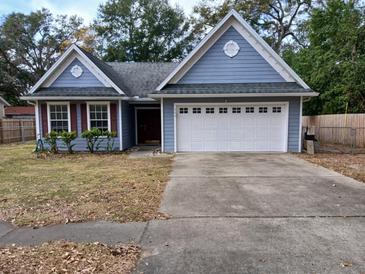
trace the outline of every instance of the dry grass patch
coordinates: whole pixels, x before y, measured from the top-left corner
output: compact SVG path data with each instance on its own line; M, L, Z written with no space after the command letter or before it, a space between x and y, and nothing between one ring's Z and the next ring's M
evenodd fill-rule
M140 159L129 159L126 154L100 154L94 155L86 154L60 155L50 156L45 159L37 159L32 152L34 145L30 144L0 145L0 219L13 222L17 225L26 225L39 226L51 224L92 220L106 220L122 222L135 221L143 221L159 217L158 209L171 167L172 157L160 157Z
M365 183L365 154L350 154L328 153L319 153L314 155L304 154L299 154L299 157L308 161L315 164L320 165L329 169L331 169L344 175L355 179L361 181Z
M0 248L0 273L20 273L24 274L41 273L129 273L133 270L140 255L141 249L133 245L110 247L99 243L89 244L77 244L69 242L57 241L34 247L16 247Z

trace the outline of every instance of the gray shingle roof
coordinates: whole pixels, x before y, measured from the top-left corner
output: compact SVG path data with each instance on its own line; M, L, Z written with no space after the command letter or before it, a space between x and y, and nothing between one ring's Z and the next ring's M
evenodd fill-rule
M153 93L157 94L199 94L240 93L287 93L310 92L314 91L306 89L294 82L278 82L276 83L239 83L217 84L170 84L165 87L162 91Z
M74 97L93 96L98 97L105 96L109 97L118 96L124 96L120 94L113 88L103 87L85 87L81 88L77 87L49 87L47 88L42 88L38 90L34 93L30 95L33 96L55 96L53 97L68 96Z
M176 67L179 63L161 63L163 62L154 63L140 62L136 63L110 62L106 64L111 66L117 73L121 80L129 91L131 96L147 97L147 95L153 93L159 85Z

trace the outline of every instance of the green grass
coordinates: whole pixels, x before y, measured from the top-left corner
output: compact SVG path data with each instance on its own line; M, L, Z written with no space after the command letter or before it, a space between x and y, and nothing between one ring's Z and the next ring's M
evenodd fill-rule
M0 145L0 219L13 222L18 225L30 225L34 226L61 223L66 221L109 220L122 222L133 221L143 221L158 217L158 210L162 194L170 171L172 158L170 157L135 159L129 159L126 154L99 154L49 155L38 159L32 152L34 148L33 144Z

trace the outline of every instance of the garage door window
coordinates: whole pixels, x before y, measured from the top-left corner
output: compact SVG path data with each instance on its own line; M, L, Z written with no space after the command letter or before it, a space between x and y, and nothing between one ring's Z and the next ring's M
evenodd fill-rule
M193 108L193 113L196 114L200 114L201 112L201 108Z
M209 114L213 114L214 112L214 108L206 108L206 113Z
M232 113L241 113L241 108L239 107L233 107L232 109Z
M267 109L268 111L267 107L259 107L259 113L267 113Z
M219 113L224 114L222 113L227 113L228 111L228 109L226 108L219 108Z
M180 114L187 114L188 112L188 108L180 108L179 111Z
M273 113L281 113L281 107L273 107Z
M254 107L246 107L245 112L248 113L254 113Z

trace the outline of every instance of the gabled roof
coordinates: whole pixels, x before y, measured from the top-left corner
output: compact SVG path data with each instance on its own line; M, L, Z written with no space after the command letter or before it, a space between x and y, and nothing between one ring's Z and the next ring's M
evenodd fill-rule
M233 26L256 50L287 82L296 82L305 89L310 89L308 85L296 74L274 50L263 40L241 16L237 11L231 10L206 36L198 45L157 88L157 91L161 91L168 84L176 84L207 51L229 27Z
M10 106L10 105L4 98L0 96L0 102L1 102L6 106Z
M102 82L104 82L109 87L113 87L120 95L124 95L128 92L123 90L124 86L119 80L116 74L108 65L101 61L97 58L83 50L73 43L60 58L56 62L41 78L32 88L30 91L30 94L34 93L37 89L41 87L63 63L66 59L70 57L74 52L81 58L80 61L84 61L86 65L94 71L96 75L95 75L98 79L102 78Z

